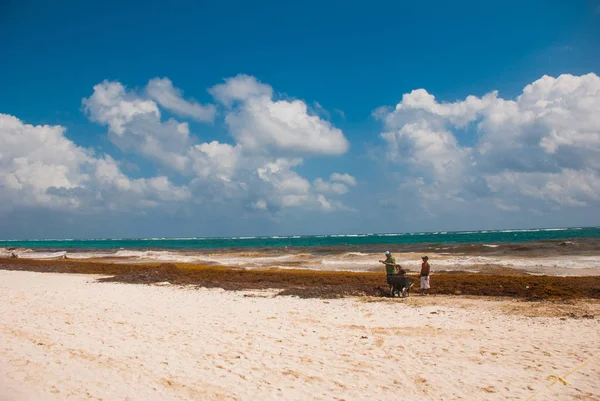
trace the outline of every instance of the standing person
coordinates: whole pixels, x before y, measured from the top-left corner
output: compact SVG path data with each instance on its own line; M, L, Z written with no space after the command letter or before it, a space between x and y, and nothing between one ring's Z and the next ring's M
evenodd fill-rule
M390 276L394 276L395 273L396 263L395 257L392 255L390 251L385 251L386 259L384 260L380 260L379 262L384 264L385 265L386 273L388 280L388 285Z
M428 262L428 256L423 256L422 258L423 262L421 266L420 279L420 285L421 295L428 295L430 288L430 266Z

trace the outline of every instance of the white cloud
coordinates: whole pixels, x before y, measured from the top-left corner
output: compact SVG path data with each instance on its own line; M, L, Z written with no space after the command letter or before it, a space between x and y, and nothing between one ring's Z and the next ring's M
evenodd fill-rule
M415 112L419 113L423 116L428 116L428 118L435 116L449 121L452 125L461 127L476 119L478 113L496 100L497 92L493 92L484 96L483 98L478 98L474 96L468 96L464 101L451 103L438 103L433 95L429 94L425 89L417 89L408 94L403 95L402 102L397 105L394 113L387 116L386 123L396 125L403 123L403 117L412 118Z
M120 83L105 81L94 88L94 93L83 101L86 112L92 120L108 125L110 139L124 151L136 153L170 168L173 173L191 178L189 186L193 191L195 202L212 201L217 203L219 198L242 202L254 209L275 211L286 207L317 208L334 210L339 204L321 202L310 182L292 170L302 162L304 156L315 154L336 154L347 149L348 144L341 131L314 115L309 115L305 104L300 101L272 101L273 91L270 86L257 81L254 77L239 75L211 88L209 92L228 109L225 121L237 143L227 144L216 141L198 143L197 137L191 133L188 124L172 119L161 121L160 105L184 117L200 118L200 105L182 99L181 91L173 87L169 78L153 79L142 93L128 90ZM352 177L340 175L329 194L339 194L348 192L347 183ZM131 105L144 105L136 108Z
M132 91L127 91L123 85L117 82L104 82L94 87L94 93L83 101L85 109L91 120L109 125L109 138L123 150L137 153L185 175L197 175L199 178L229 180L235 166L237 155L232 146L216 142L195 144L187 123L172 119L162 122L158 105L151 100ZM164 94L170 91L173 96L180 95L167 78L150 80L146 92L162 100L161 105L167 104L171 107L178 107L182 115L193 113L198 108L189 108L190 104L181 99L177 100ZM136 108L130 105L143 105L145 106Z
M270 99L273 95L273 91L270 86L259 82L256 78L251 76L241 74L231 78L227 78L223 84L218 84L209 89L209 93L219 102L229 107L236 101L245 101L251 98L265 98Z
M332 119L331 118L331 113L323 107L320 103L315 101L313 104L312 110L313 114L320 116L328 120Z
M322 194L319 194L317 197L317 201L318 201L322 209L327 210L331 210L335 207L331 204L331 202L326 199Z
M341 155L349 149L349 143L341 131L316 115L310 115L306 104L299 100L273 100L273 92L271 87L261 83L252 77L241 75L227 80L224 84L215 85L210 91L217 100L227 106L232 106L235 101L239 102L227 114L225 121L236 141L248 151L261 152L268 150L299 155Z
M64 203L65 199L58 199L47 192L50 187L70 189L80 186L88 177L80 167L93 161L91 153L85 149L79 147L64 137L65 129L59 126L36 126L25 124L15 117L0 113L0 185L4 189L0 192L5 202L10 201L28 205L33 204L41 204L59 206Z
M292 159L280 158L272 162L267 162L256 170L256 176L261 183L254 185L261 199L254 203L254 207L260 209L278 209L282 207L301 207L305 209L313 209L327 211L342 210L346 207L340 202L326 198L321 192L320 179L317 179L313 185L306 179L291 169L302 163L302 159ZM326 191L331 195L339 195L347 192L347 187L344 191ZM332 188L328 185L328 189Z
M37 126L26 124L13 116L0 114L0 185L2 189L0 193L4 209L11 209L16 207L33 206L57 209L76 209L86 212L93 210L106 210L112 204L118 204L121 209L132 208L158 201L178 201L187 199L190 195L186 188L174 186L166 177L131 179L123 174L114 160L108 155L97 156L90 150L78 146L64 136L66 128L59 126Z
M427 120L420 120L414 123L406 123L400 130L382 133L382 137L387 143L388 158L394 161L407 162L440 180L452 176L457 177L461 174L467 160L470 156L470 149L460 147L457 140L451 132L441 129L434 129Z
M580 171L565 169L558 173L524 172L504 172L486 177L491 189L495 193L501 194L508 199L523 195L536 199L558 205L573 206L585 206L600 201L600 177L597 171L590 170Z
M127 91L121 83L105 81L93 87L94 91L92 95L82 101L86 112L92 121L108 125L109 129L110 139L123 150L141 154L172 168L182 172L189 168L189 162L186 152L191 144L190 133L188 123L181 123L173 119L161 123L161 115L157 104L151 100L145 98L132 91Z
M257 201L252 203L252 207L258 210L266 210L267 208L267 204L265 200L261 199Z
M290 169L301 162L298 160L293 160L279 159L274 162L268 163L263 167L259 168L257 171L259 178L265 182L269 182L275 187L283 192L304 195L308 194L310 187L309 182Z
M330 180L343 183L349 186L354 186L358 183L356 183L356 179L352 176L346 173L344 174L337 173L333 173L330 177Z
M389 159L409 166L412 171L425 176L430 184L418 190L422 199L439 201L450 198L461 202L470 196L494 198L497 208L516 211L514 204L531 198L548 204L574 206L585 206L600 199L600 189L597 185L600 167L600 78L593 73L582 76L562 75L556 78L545 76L524 88L523 93L514 100L501 99L495 90L482 97L469 96L463 101L440 103L423 88L404 95L394 110L380 108L373 114L384 122L385 132L381 135L385 142ZM457 135L471 135L461 130L470 126L478 133L469 140L470 146L461 145Z
M321 178L317 178L314 182L315 189L319 192L324 193L333 193L342 195L348 192L349 188L345 184L337 182L330 182L326 181Z
M127 93L124 86L117 82L110 82L106 80L101 83L94 86L94 93L89 99L83 99L83 105L91 120L97 122L108 125L111 131L117 135L122 135L124 132L124 124L129 123L136 115L149 115L155 118L160 118L160 114L156 103L150 100L141 99L132 93Z
M232 146L228 144L222 144L216 141L194 145L188 152L192 165L192 169L196 176L206 179L215 177L223 181L230 181L236 169L240 155L240 148Z
M150 80L146 88L149 97L155 100L159 105L181 117L189 117L199 121L213 122L216 112L216 107L213 105L202 105L196 102L190 101L183 99L181 90L174 87L171 81L167 78L155 78Z
M356 186L356 181L354 177L348 174L333 173L330 177L329 182L321 178L317 178L314 182L314 186L317 192L324 193L329 193L341 195L349 192L349 186Z
M148 204L155 204L156 201L184 201L190 199L190 191L185 187L174 186L165 176L161 176L146 178L130 179L122 173L116 163L109 155L103 157L95 160L95 167L94 182L92 182L91 189L98 188L108 190L115 190L138 197L140 201L144 201ZM135 199L130 201L135 204Z

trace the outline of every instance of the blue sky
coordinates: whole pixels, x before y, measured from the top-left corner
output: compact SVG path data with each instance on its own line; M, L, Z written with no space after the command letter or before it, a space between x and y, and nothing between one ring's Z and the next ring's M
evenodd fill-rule
M18 138L25 142L16 152L5 151L0 162L2 173L15 179L0 183L6 207L0 208L0 229L9 237L233 235L405 231L599 224L597 186L599 121L591 116L599 104L596 78L600 71L600 5L599 1L413 2L372 1L366 2L198 2L108 1L97 3L68 1L9 1L0 3L0 113L19 120L0 125L5 150ZM159 110L160 120L148 122L142 112L115 131L105 104L95 103L86 109L82 100L99 96L94 86L106 82L124 87L123 96L112 99L123 114L126 101L154 102ZM44 125L64 128L62 151L86 150L63 167L53 154L51 141L43 139L28 147ZM189 136L181 146L161 155L134 141L159 140L159 149L173 145L163 124L171 118L188 126ZM525 101L499 125L495 117L535 82L533 98L555 105L571 98L562 111L552 107L543 112ZM232 88L241 82L261 88L265 101L246 95L220 101L208 90L222 83ZM158 100L167 93L148 96L148 83L163 77L183 102L166 108ZM125 186L97 178L105 154L130 182ZM286 120L275 128L263 120L273 105L290 106L301 101L307 110L281 110ZM216 109L211 119L182 117L182 108L192 105ZM159 190L180 192L176 199L150 194L159 184L138 180L164 176L168 181ZM191 155L192 146L218 141L219 156ZM459 105L470 95L479 99L496 90L498 100L484 105ZM434 107L424 96L409 97L401 110L392 110L416 88L436 97ZM229 169L218 162L234 157L237 164ZM190 166L173 166L178 153ZM519 132L504 146L507 132ZM264 105L257 116L245 111ZM267 176L257 173L276 163ZM229 124L228 116L237 117L237 126ZM454 105L457 109L441 109L436 105ZM539 81L546 74L555 81ZM39 171L47 171L54 179L43 176ZM533 112L535 122L524 118Z

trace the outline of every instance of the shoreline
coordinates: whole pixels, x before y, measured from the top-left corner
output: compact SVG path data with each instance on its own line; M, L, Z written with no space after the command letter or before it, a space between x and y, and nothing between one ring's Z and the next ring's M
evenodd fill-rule
M0 259L0 270L16 270L25 271L103 275L99 281L135 284L151 284L162 283L209 288L220 288L231 291L276 289L279 295L293 295L303 298L319 298L323 299L353 296L388 297L389 289L383 272L352 272L282 269L246 269L231 267L192 264L150 263L127 264L109 263L105 261ZM432 283L431 294L519 298L529 300L565 300L585 298L600 299L600 276L562 276L533 275L523 271L505 268L501 269L491 269L477 273L451 271L447 272L436 271L432 272ZM418 293L418 278L416 272L406 274L416 280L410 295Z
M351 250L347 248L313 248L309 250L268 248L243 250L229 249L220 249L198 252L187 250L138 250L134 249L86 252L69 252L52 249L45 251L28 249L17 251L18 260L47 261L66 259L83 263L90 262L124 264L145 264L168 263L183 265L217 266L255 270L279 268L279 269L351 272L379 272L381 267L377 261L383 257L381 253L369 253ZM426 255L435 263L434 270L441 271L484 273L497 270L509 270L533 274L559 276L600 276L600 250L591 250L600 246L593 243L586 252L578 245L555 246L551 249L539 248L532 245L512 248L487 248L483 251L462 252L457 249L453 252L439 251L432 252L398 251L394 248L390 248L398 263L407 271L419 271L421 256ZM12 251L0 250L0 259L9 258Z

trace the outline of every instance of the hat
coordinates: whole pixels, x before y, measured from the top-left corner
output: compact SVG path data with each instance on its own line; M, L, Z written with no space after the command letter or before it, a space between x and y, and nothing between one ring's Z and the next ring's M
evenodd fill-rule
M387 256L391 255L390 254L390 251L386 251L385 254Z
M423 261L424 260L428 260L428 256L422 256Z

